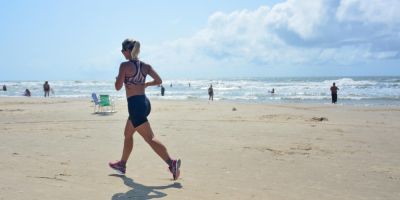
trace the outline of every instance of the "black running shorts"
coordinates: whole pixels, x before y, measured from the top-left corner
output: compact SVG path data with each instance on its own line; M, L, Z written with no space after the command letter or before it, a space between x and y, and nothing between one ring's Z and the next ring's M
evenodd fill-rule
M148 121L147 117L150 113L151 109L151 105L149 99L144 95L135 95L137 96L132 96L127 98L128 103L129 121L130 119L132 123L135 128L139 126Z

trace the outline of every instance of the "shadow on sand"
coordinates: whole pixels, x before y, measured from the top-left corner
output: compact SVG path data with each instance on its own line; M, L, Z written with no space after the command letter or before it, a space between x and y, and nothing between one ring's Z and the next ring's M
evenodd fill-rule
M116 111L112 112L97 112L91 113L92 115L103 116L108 116L112 115L116 113Z
M161 190L169 188L182 188L182 184L176 182L172 184L164 186L147 186L134 182L134 180L123 175L112 174L108 176L120 177L123 180L125 185L132 188L132 189L128 191L125 193L117 193L112 196L112 200L127 200L125 199L133 200L131 199L139 200L143 200L157 198L161 198L166 196L168 195L164 193L157 190Z

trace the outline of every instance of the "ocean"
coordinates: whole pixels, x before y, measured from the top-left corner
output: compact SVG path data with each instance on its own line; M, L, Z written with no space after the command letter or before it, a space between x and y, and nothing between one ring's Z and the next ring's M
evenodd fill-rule
M164 80L165 96L160 96L160 87L150 87L146 89L147 96L151 99L184 100L208 100L208 88L211 83L214 89L214 101L229 101L253 103L305 103L330 104L331 99L330 92L330 87L334 81L339 89L338 96L338 104L349 105L353 105L372 106L376 105L383 106L400 106L400 76L394 76L392 77L278 77L276 78L270 77L223 79L176 79ZM54 92L50 97L82 98L82 97L90 99L93 92L100 94L108 94L117 99L121 99L125 98L125 93L124 89L115 92L113 80L107 81L70 81L54 80L48 82ZM31 92L33 97L43 97L43 81L0 81L0 85L7 85L7 91L0 91L0 97L21 96L27 87ZM271 94L270 92L274 87L275 93Z

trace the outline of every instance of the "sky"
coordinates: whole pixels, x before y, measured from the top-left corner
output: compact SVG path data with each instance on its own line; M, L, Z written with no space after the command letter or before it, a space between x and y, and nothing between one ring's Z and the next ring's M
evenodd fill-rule
M163 79L190 78L283 77L294 76L400 76L400 0L248 0L244 1L218 0L187 1L181 0L158 1L154 0L141 1L129 0L87 0L83 1L67 0L0 0L0 80L114 80L120 64L124 59L120 51L122 41L127 38L132 38L141 42L141 60L152 65Z

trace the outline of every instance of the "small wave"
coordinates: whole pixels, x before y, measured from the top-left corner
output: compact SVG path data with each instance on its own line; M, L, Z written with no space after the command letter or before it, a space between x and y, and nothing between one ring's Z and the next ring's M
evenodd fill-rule
M287 97L282 97L282 99L289 100L320 100L329 99L332 97L324 96L285 96Z
M340 78L342 79L330 80L326 80L322 82L330 86L333 82L337 83L335 84L342 87L345 86L372 86L377 84L379 82L368 80L354 80L351 78Z
M226 91L229 90L237 90L241 88L238 87L214 87L214 90Z

